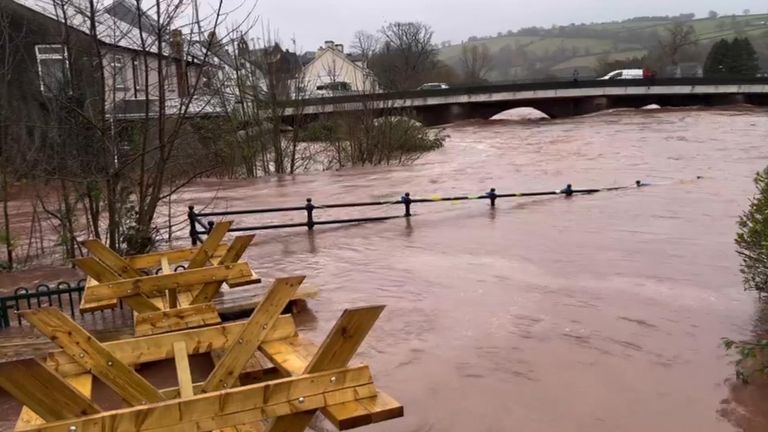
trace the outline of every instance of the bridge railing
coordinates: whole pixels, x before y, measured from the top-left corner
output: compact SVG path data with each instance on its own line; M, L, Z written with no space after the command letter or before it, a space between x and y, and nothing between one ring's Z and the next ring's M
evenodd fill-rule
M570 183L564 188L556 190L532 192L504 193L498 193L495 187L479 195L441 196L430 198L413 198L410 193L406 192L397 200L338 203L319 205L314 204L312 198L306 198L305 204L296 206L205 212L196 212L195 206L188 206L189 234L191 244L195 246L203 241L201 236L208 235L215 225L215 221L210 218L277 213L289 213L304 212L306 219L300 222L275 223L271 224L244 226L232 226L228 232L241 232L296 228L305 228L312 231L315 226L326 225L356 224L370 222L377 222L401 218L408 218L412 216L412 205L420 204L474 200L488 200L491 207L495 207L497 199L533 197L559 195L568 196L618 190L639 187L643 185L641 181L637 181L631 186L624 186L589 189L574 189ZM316 210L323 210L379 206L402 205L403 209L402 214L384 216L334 219L316 219Z
M679 86L726 85L768 84L768 77L756 77L752 78L736 77L701 78L690 77L688 78L656 78L634 79L604 80L584 80L536 81L457 86L444 89L418 90L411 90L371 93L302 99L285 102L287 106L304 106L341 104L357 102L361 100L373 101L380 101L474 94L523 91L607 87Z

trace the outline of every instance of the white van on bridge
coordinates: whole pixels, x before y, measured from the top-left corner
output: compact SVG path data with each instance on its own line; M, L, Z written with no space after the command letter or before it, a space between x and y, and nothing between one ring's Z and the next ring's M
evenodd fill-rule
M602 80L629 79L644 79L652 77L652 72L648 69L624 69L620 70L613 71L606 75L597 79Z

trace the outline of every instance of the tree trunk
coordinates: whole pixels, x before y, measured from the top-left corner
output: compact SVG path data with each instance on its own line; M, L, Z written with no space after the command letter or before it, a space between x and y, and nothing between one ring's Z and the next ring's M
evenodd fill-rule
M13 246L12 242L8 201L9 203L9 188L7 174L3 169L2 178L3 216L4 226L4 235L6 242L6 250L9 270L13 270L14 265L13 252Z

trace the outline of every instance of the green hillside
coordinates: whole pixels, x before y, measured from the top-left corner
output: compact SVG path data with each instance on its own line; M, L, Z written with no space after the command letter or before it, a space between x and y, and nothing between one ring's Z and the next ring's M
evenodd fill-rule
M768 36L768 14L740 15L693 19L691 14L674 17L658 17L636 18L619 22L585 24L546 28L527 28L494 37L469 36L467 44L487 46L493 61L493 67L487 78L491 80L502 80L532 78L539 78L543 75L570 75L574 69L579 69L583 76L598 73L600 62L612 62L629 59L640 58L659 47L659 39L664 37L668 28L678 21L683 21L695 28L698 51L689 55L692 61L702 62L710 46L719 39L746 36L750 38L764 61L764 69L768 69ZM440 51L440 59L450 65L459 66L462 52L461 43L444 47Z

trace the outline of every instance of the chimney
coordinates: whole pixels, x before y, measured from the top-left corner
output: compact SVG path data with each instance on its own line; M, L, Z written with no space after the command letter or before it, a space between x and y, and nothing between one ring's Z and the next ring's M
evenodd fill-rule
M343 53L344 53L344 45L342 44L335 44L335 49L340 52Z
M188 96L189 91L186 72L186 59L183 35L183 32L179 29L175 29L171 31L170 37L171 57L175 66L175 71L167 70L164 71L165 74L175 73L176 77L176 81L178 89L178 94L180 97L184 97Z
M334 41L330 40L326 40L324 43L324 47L327 49L331 49L334 48Z

